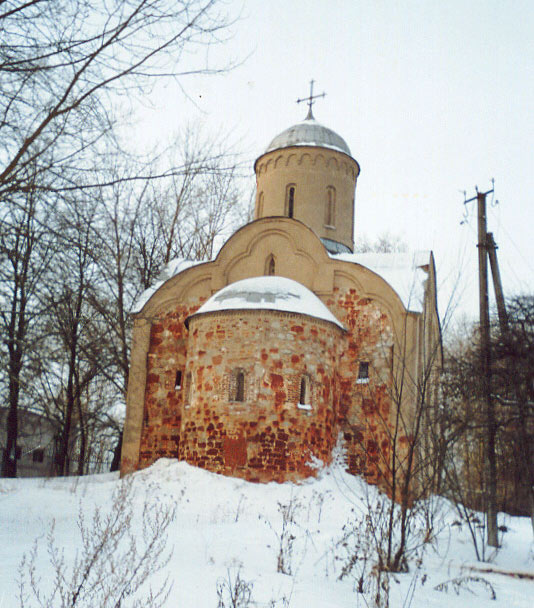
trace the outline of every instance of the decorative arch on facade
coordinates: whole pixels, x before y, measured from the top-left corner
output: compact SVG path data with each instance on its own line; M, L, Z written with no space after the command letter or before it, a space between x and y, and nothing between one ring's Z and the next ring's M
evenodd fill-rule
M274 162L274 169L275 169L284 162L284 154L279 154L276 158Z
M330 156L327 163L327 167L328 169L332 169L338 171L340 168L340 164L337 159L333 156Z
M363 269L358 265L344 262L340 262L346 267L334 270L334 286L340 288L340 278L352 286L364 297L374 300L377 304L389 318L390 322L395 328L395 319L400 317L403 321L407 312L400 297L389 284L381 277L367 268ZM362 273L371 273L377 279L375 288L367 289L363 286L368 282Z
M285 163L287 168L288 167L291 165L295 165L298 163L297 156L295 153L291 153L287 155L286 163Z
M271 158L267 160L263 166L263 173L267 173L273 166L274 168L274 159Z
M183 306L184 302L195 300L196 296L205 297L209 297L211 293L210 289L212 281L212 274L210 269L208 269L208 263L201 263L196 266L186 269L169 279L158 289L154 293L142 309L142 315L150 317L163 315L174 312L178 306Z
M316 166L316 167L320 164L324 166L326 166L327 162L327 160L323 154L319 153L317 154L316 154L312 160L314 166Z
M312 164L313 162L312 155L308 152L303 152L300 156L298 162L299 165L302 165L306 163Z

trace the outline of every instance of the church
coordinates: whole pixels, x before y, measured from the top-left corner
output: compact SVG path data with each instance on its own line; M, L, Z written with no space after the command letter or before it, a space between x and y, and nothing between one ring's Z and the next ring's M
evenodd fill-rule
M121 475L149 466L160 457L176 458L214 472L258 482L298 480L314 475L332 460L334 452L342 454L349 472L386 487L394 450L397 457L413 440L410 424L422 400L435 400L441 357L440 327L437 309L435 268L432 253L354 253L355 190L360 168L343 137L314 120L311 93L307 118L275 136L254 164L257 185L254 220L234 232L211 262L176 260L168 264L157 283L143 294L133 310L133 337L121 466Z

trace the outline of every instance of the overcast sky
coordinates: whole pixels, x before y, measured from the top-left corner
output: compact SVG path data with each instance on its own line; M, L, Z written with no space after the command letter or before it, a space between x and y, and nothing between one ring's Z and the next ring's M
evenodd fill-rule
M497 204L490 205L488 223L496 238L505 294L534 291L533 192L534 2L530 0L245 0L229 4L242 14L233 29L233 39L213 51L211 60L223 62L232 57L244 60L243 64L225 75L191 78L182 82L195 104L185 99L178 88L168 87L158 98L151 116L154 134L178 130L186 120L204 121L212 132L231 131L252 163L276 134L305 117L307 109L295 99L308 95L310 78L316 79L316 91L328 93L313 106L316 119L344 137L361 168L356 193L355 240L364 235L372 237L387 231L403 238L411 249L434 249L440 282L444 284L439 302L442 314L448 301L452 275L461 267L463 294L459 309L477 314L476 236L476 210L473 203L465 209L463 190L473 197L476 184L482 191L490 189L494 177Z

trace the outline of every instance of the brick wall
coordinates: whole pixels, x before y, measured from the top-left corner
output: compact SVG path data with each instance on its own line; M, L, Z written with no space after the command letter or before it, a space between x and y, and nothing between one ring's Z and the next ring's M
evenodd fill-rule
M184 324L185 319L200 307L200 301L198 305L177 307L175 311L153 321L151 328L149 351L147 355L147 376L139 461L138 468L145 468L161 457L177 458L179 454L180 432L183 403L183 390L175 388L176 371L182 371L182 387L185 380L183 373L186 364L188 332Z
M326 304L345 325L349 331L345 338L345 344L338 368L339 388L339 414L338 423L343 435L347 456L348 469L351 473L363 475L367 481L388 488L389 464L391 457L391 415L395 400L393 395L392 376L394 337L390 319L374 300L360 297L354 288L343 292L335 288L333 296ZM368 363L368 381L358 379L359 366L361 362Z
M183 306L153 321L148 355L143 427L138 467L145 468L160 457L174 457L216 472L257 481L304 479L315 471L309 465L313 457L329 463L333 447L341 431L346 450L348 470L388 490L388 470L391 457L391 418L395 409L392 381L394 337L390 319L374 300L359 297L356 290L336 290L326 304L349 331L344 332L332 324L303 315L270 311L228 311L191 317L189 331L183 323L200 305ZM309 403L299 408L302 377L306 379ZM368 362L369 381L357 380L360 362ZM235 400L238 382L242 382L242 401ZM399 436L399 449L406 445L408 438ZM181 386L176 386L177 371L181 373Z
M334 382L337 352L343 332L333 324L297 314L268 311L228 311L201 315L190 320L187 371L192 374L193 386L190 402L184 406L180 444L180 456L192 464L217 472L257 481L297 479L309 476L314 470L309 465L314 457L329 463L336 434L334 427L335 417ZM305 377L309 394L308 403L299 405L302 377ZM243 401L236 400L236 376L243 373Z

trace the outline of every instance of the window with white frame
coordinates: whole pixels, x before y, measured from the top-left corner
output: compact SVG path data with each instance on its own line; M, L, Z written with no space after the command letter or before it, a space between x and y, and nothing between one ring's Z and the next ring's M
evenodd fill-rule
M299 396L298 408L310 410L311 408L311 386L310 379L308 375L304 374L300 379Z
M369 382L369 362L367 361L360 361L359 366L358 374L357 383L361 384L365 384Z

